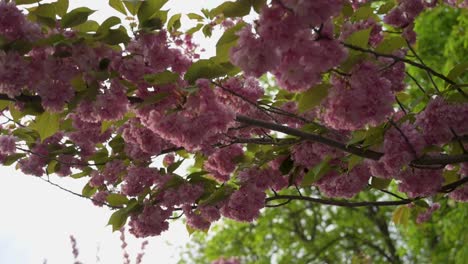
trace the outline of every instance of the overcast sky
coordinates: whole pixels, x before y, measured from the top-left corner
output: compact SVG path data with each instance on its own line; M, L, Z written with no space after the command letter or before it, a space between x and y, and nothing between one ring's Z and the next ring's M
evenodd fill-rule
M46 258L48 264L60 264L73 263L73 257L69 238L71 234L76 237L80 254L79 260L85 263L96 263L96 255L100 257L100 263L122 263L122 253L120 246L119 233L112 233L111 228L106 226L109 217L112 212L108 209L95 207L88 201L65 192L32 176L22 175L20 171L15 171L13 167L0 167L0 202L1 206L0 217L0 264L41 264ZM156 263L167 264L176 263L179 258L179 250L189 239L185 226L180 221L171 223L169 230L159 237L149 239L150 243L147 248L143 263ZM203 7L210 8L224 2L220 0L191 1L187 0L171 0L166 6L174 12L197 12ZM99 21L113 15L120 15L106 6L107 0L70 0L71 9L80 6L85 6L98 11L90 18ZM52 180L67 188L79 192L87 180L61 179L53 176ZM142 240L137 240L127 234L129 249L133 264ZM202 37L196 38L207 50L207 56L211 56L213 52L213 41L201 41Z

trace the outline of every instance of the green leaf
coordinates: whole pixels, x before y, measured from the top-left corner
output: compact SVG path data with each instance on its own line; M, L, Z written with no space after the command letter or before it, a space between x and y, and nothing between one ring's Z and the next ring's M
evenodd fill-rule
M416 205L423 208L429 209L430 207L430 205L424 200L415 200L414 203Z
M378 21L379 19L373 12L373 8L369 5L364 5L357 9L351 17L351 21L356 22L354 21L366 20L370 18L374 18L375 21Z
M159 102L168 96L169 96L169 93L167 92L161 92L147 98L145 98L145 100L136 107L139 108L150 105L155 104Z
M112 16L108 18L101 24L96 32L98 34L106 34L110 29L112 27L121 23L121 19L117 17L113 16Z
M444 170L443 173L444 181L444 185L446 185L454 182L459 180L459 173L455 170Z
M393 36L391 37L386 39L376 47L375 51L379 53L387 54L391 54L395 51L404 47L406 47L407 44L404 38L400 36Z
M377 12L377 14L382 14L380 15L387 14L394 6L395 8L395 2L393 1L389 1L384 4L380 6Z
M281 164L279 169L282 174L282 175L286 175L293 169L294 163L290 156L288 156Z
M153 74L149 74L144 76L144 80L151 84L156 85L162 85L174 83L179 80L179 75L170 71L166 70L166 71L159 73Z
M60 124L60 118L59 114L48 112L44 112L44 113L37 117L34 122L30 125L30 127L38 132L41 140L42 141L47 138L53 135L59 130Z
M392 219L392 220L395 224L396 225L401 225L406 227L408 224L411 213L410 212L410 208L405 205L400 205L402 206L397 207L393 214Z
M89 20L77 26L73 27L73 29L83 33L93 32L97 32L98 28L100 27L99 23L93 20Z
M167 20L168 11L157 11L149 18L140 22L139 27L141 28L150 30L161 29Z
M372 177L371 180L371 187L376 189L383 190L387 188L390 184L392 180L393 179L385 179L376 177Z
M217 16L223 13L225 17L242 17L247 15L250 13L251 5L250 0L238 0L234 2L225 2L217 7L211 10L210 13L211 17L213 17Z
M348 37L345 41L346 44L348 44L362 48L367 48L370 36L370 35L372 28L367 28L369 29L360 30L355 32Z
M361 162L365 159L361 157L356 155L350 155L348 159L348 171L352 171L355 166L361 163Z
M97 188L93 187L92 187L88 184L90 183L86 184L82 190L82 195L89 198L90 197L96 193L97 192Z
M178 30L181 26L180 17L181 19L181 14L174 14L169 20L167 26L168 31L170 31L170 32Z
M113 154L119 153L123 151L125 146L125 142L121 136L115 136L109 143L109 145L112 149Z
M69 0L57 0L59 1L55 2L55 6L56 12L59 16L63 17L67 12L69 5Z
M216 57L213 58L200 60L192 64L186 73L184 77L190 84L194 84L196 80L203 78L210 79L227 75L230 75L236 72L237 68L232 65L233 64L227 63L220 63L216 61Z
M204 17L195 13L190 13L186 15L190 18L188 19L195 20L199 21L199 22L204 20Z
M137 0L123 0L123 3L126 8L130 14L134 16L137 15L142 4L142 2Z
M204 26L203 25L202 31L205 37L209 37L208 38L212 36L212 32L213 28L212 25L208 24Z
M260 13L262 8L266 5L267 1L265 0L251 0L251 4L255 11L255 12Z
M92 171L92 169L88 167L86 168L82 171L83 172L73 174L69 177L76 179L82 178L86 176L90 175L90 174Z
M15 1L16 5L32 4L40 2L42 0L17 0Z
M129 37L125 28L126 27L121 26L117 29L109 29L108 33L106 34L102 37L96 39L100 40L105 43L111 45L117 45L122 43L126 44L130 41L130 37Z
M239 37L237 34L238 31L243 28L246 24L245 22L240 22L231 28L227 29L218 41L216 45L216 60L219 61L229 61L229 57L230 49L236 45Z
M16 153L7 156L2 163L2 165L6 166L10 166L11 165L20 159L26 156L26 154L22 153Z
M207 198L203 200L199 201L199 203L198 203L200 206L205 205L214 205L219 202L224 200L232 194L234 190L233 188L227 185L223 185L215 191Z
M193 228L188 224L184 225L186 226L186 229L189 235L189 237L194 233L197 231L197 230Z
M0 111L2 111L9 106L12 102L8 100L0 100Z
M166 4L167 0L147 0L143 2L137 2L142 5L137 9L137 11L138 15L137 15L140 22L140 24L149 19L153 17L157 12L161 10L162 7ZM129 2L126 2L126 6L127 4Z
M197 24L197 26L191 28L186 31L186 34L190 34L191 35L199 31L203 26L203 25L204 24L201 23Z
M90 15L96 11L90 9L86 7L80 7L73 10L66 14L62 17L61 24L63 28L68 28L76 26L86 22L88 19L89 15Z
M112 214L109 220L108 225L111 225L114 232L115 231L120 230L125 224L129 216L129 211L125 208L118 210Z
M43 4L31 9L30 13L31 13L39 17L54 19L56 18L56 9L54 4L50 3L48 4Z
M112 193L108 195L107 195L106 199L108 203L112 206L121 206L127 204L129 201L127 197L123 195L119 194Z
M312 169L308 171L309 172L305 175L301 184L303 186L309 186L313 183L319 180L327 173L332 169L329 163L332 158L329 156L327 156L317 165Z
M57 160L52 160L48 165L46 170L48 174L52 174L56 172L60 167L60 165Z
M183 159L181 160L180 160L170 165L167 169L168 172L171 173L172 173L179 168L182 163L183 163L184 159Z
M311 109L320 104L323 99L327 97L329 89L332 86L329 84L320 84L311 88L305 92L300 95L300 98L298 104L298 109L300 113L306 112L307 111Z
M461 76L464 73L468 71L468 62L463 62L453 67L449 72L447 76L447 78L448 78L453 81L456 82L457 78ZM450 84L447 81L445 84L446 89Z
M109 0L109 6L110 6L115 10L125 15L127 15L127 13L124 5L121 0Z

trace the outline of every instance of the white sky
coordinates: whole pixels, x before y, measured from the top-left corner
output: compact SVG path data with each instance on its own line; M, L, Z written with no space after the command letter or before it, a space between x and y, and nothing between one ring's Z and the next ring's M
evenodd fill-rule
M32 176L23 175L12 167L0 167L0 264L41 264L46 258L48 264L56 264L73 263L72 249L69 238L71 234L76 237L80 255L79 260L85 263L96 263L96 255L99 247L100 263L122 263L122 251L120 247L119 232L112 233L111 228L106 226L108 219L112 212L108 209L93 206L90 201L71 195ZM187 231L181 221L177 221L170 224L170 230L157 237L149 239L149 243L142 263L155 263L168 264L175 263L179 260L180 250L189 239ZM174 12L186 13L199 11L202 7L211 8L220 4L223 0L200 0L196 1L186 0L171 0L166 6ZM70 0L71 6L69 10L79 6L85 6L98 11L90 18L99 21L113 15L121 16L107 6L107 0ZM80 192L87 180L62 179L51 176L51 180L69 189ZM133 264L142 240L138 240L127 234L128 249ZM206 57L213 55L213 41L216 37L210 42L204 41L200 36L195 38L207 51ZM182 20L185 25L188 20Z

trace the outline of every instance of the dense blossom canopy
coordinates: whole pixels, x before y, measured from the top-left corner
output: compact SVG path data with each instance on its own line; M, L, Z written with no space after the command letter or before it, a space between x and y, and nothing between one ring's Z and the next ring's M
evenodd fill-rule
M468 157L464 142L468 133L468 97L462 76L467 66L457 66L447 74L427 66L418 57L414 45L418 38L413 29L415 20L421 12L446 3L459 9L468 6L467 1L425 1L421 0L375 1L322 0L318 1L288 0L227 2L212 10L187 15L199 25L185 32L180 30L181 14L168 18L163 6L166 1L110 1L112 7L130 19L131 34L117 17L111 17L100 24L88 19L93 10L81 8L68 11L68 0L44 4L39 1L0 1L0 102L4 123L1 128L0 159L5 166L15 163L23 173L40 177L54 173L63 177L90 178L81 195L92 199L96 205L106 205L116 210L109 222L116 231L128 222L130 232L138 237L156 236L169 228L169 218L184 213L189 229L206 230L222 216L241 221L254 221L275 200L299 199L344 206L387 205L402 205L443 194L457 201L468 201L467 177ZM360 192L387 188L392 181L407 198L391 201L351 202L333 198L351 199ZM213 30L224 30L216 48L216 57L200 59L199 48L192 40L192 34L204 34L209 38ZM409 66L426 71L432 82L426 88L405 78ZM186 160L195 160L187 175L180 175L178 168ZM317 189L321 198L302 196L301 189ZM426 219L438 206L430 208L418 221ZM251 24L242 18L250 14L256 18ZM236 260L220 260L216 263L236 263ZM33 3L22 8L16 5Z

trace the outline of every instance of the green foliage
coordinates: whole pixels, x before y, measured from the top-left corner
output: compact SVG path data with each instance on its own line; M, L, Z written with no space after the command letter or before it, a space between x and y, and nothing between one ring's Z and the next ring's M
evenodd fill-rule
M60 116L57 114L48 112L44 112L44 113L37 117L35 121L29 127L37 131L42 141L56 133L59 130L60 126Z
M76 26L81 24L87 21L89 16L90 15L96 11L94 11L85 7L81 7L73 10L64 15L61 21L61 24L63 28L67 28Z
M209 59L205 59L199 60L191 65L186 74L185 73L185 78L190 84L194 84L196 80L203 78L210 79L220 77L237 73L238 69L228 62L222 63L217 62L215 57Z

